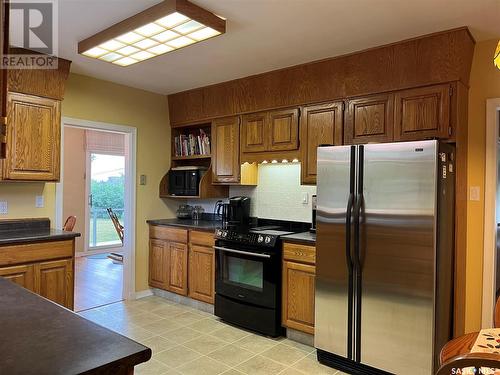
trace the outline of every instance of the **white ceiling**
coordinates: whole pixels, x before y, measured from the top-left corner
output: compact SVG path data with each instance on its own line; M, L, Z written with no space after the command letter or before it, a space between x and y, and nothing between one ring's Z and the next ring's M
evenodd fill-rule
M76 53L78 42L102 30L159 2L159 0L59 0L59 55L73 61L72 71L78 73L159 93L168 94L320 59L339 55L426 34L468 25L477 41L500 37L500 0L419 0L415 1L397 0L193 0L192 2L227 19L227 32L222 36L125 68L81 56Z

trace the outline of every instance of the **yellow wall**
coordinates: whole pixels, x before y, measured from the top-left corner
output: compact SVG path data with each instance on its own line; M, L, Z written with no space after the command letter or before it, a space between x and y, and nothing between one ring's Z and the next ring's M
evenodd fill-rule
M468 201L467 237L466 284L466 315L465 328L466 332L478 330L481 324L482 282L483 248L484 214L485 162L485 136L486 114L486 99L500 97L500 71L494 66L492 61L498 39L477 43L475 49L470 81L469 102L468 147L468 186L479 186L481 190L481 201ZM495 181L488 181L487 183L495 184Z
M67 83L65 97L62 106L62 115L87 120L137 127L137 184L136 225L136 291L148 289L148 228L145 220L153 218L175 217L173 203L158 198L158 185L170 164L170 131L167 100L165 96L144 91L76 74L71 74ZM7 218L38 217L49 217L54 225L55 219L55 183L1 183L0 188L0 200L8 201L9 211L8 215L0 215L0 219ZM45 208L35 209L35 196L41 194L45 196ZM138 179L141 174L147 175L147 183L144 187L138 184Z
M80 75L71 74L68 81L64 101L62 107L62 115L75 118L137 127L137 157L136 244L136 290L140 291L148 288L148 228L145 220L153 218L175 217L174 204L158 197L159 182L168 169L170 162L170 131L167 100L164 96ZM138 184L140 174L147 174L147 184L143 186Z

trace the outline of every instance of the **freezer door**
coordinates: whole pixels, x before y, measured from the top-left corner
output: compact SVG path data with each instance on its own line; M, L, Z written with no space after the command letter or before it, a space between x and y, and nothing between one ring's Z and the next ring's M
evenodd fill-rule
M359 257L362 283L354 293L361 293L361 306L355 306L360 313L361 329L356 332L355 346L362 363L395 374L432 375L434 322L435 253L437 166L437 141L415 142L369 145L364 146L362 186L362 206L360 214L360 238L359 255L355 249L353 257Z
M350 224L346 225L352 210L354 195L354 168L355 164L351 162L355 152L355 146L340 146L336 147L318 147L317 204L316 280L315 305L315 347L340 356L352 358L352 262L350 258Z

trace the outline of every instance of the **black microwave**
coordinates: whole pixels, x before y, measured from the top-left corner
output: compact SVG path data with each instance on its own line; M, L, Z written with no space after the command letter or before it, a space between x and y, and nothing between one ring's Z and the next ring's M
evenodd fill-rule
M169 173L169 194L177 196L195 196L199 195L199 185L201 178L208 168L200 167L177 167L171 169Z

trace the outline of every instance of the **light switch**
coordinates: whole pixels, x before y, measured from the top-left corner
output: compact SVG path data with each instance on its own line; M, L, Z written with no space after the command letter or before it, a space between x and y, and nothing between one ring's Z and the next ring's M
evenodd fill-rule
M307 192L304 192L302 195L302 204L307 205L309 200L309 196Z
M0 201L0 214L8 214L8 205L7 201Z
M37 195L35 199L35 207L38 208L43 208L44 206L44 196L42 195Z
M470 201L480 201L480 187L478 186L471 186L470 189L470 198L469 196Z
M146 175L142 174L141 176L140 174L140 185L146 185Z

